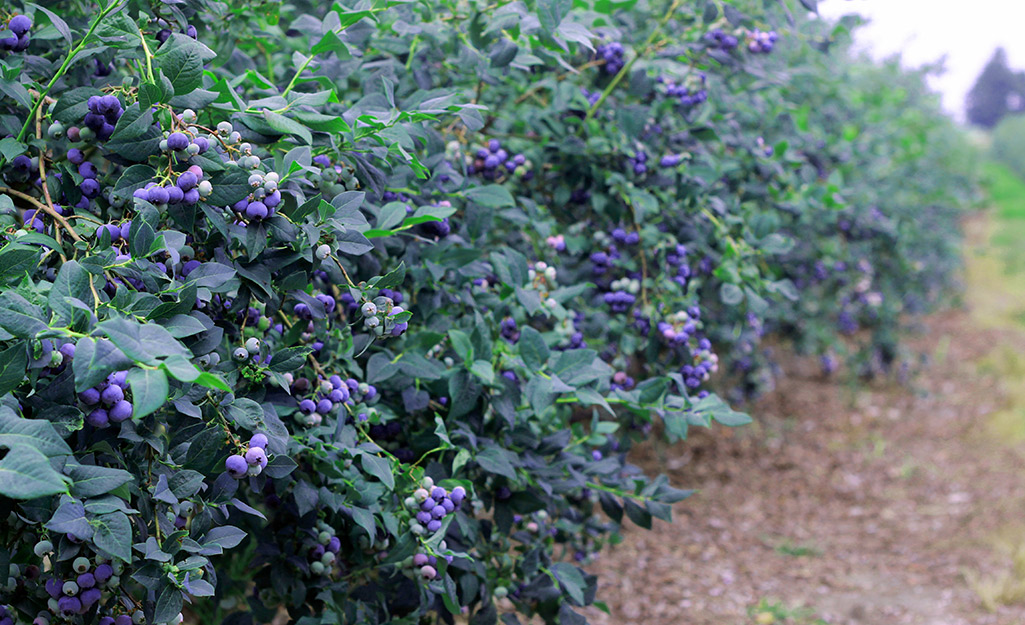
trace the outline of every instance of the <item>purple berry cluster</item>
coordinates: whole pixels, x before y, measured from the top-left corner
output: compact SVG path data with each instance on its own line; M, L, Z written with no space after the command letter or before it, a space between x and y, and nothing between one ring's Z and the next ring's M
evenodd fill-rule
M447 216L440 221L430 221L419 225L418 229L419 233L426 238L437 241L446 237L451 234L452 228ZM435 206L449 208L452 206L451 202L444 200L435 204ZM413 212L412 207L407 207L408 212Z
M720 29L714 29L704 35L704 39L708 48L719 49L729 52L737 48L739 44L739 39L734 35L727 33Z
M162 185L155 182L148 182L145 187L133 191L133 196L160 207L167 205L176 205L183 204L189 206L197 205L201 198L209 196L212 192L212 185L209 180L204 180L204 172L202 168L192 164L189 168L179 174L175 182Z
M247 476L258 476L269 462L266 452L266 447L268 443L268 437L262 433L256 433L251 438L244 454L234 454L228 457L225 462L225 470L233 479L240 480Z
M617 289L613 291L605 293L603 297L604 302L609 306L613 313L627 313L636 301L636 296L624 290Z
M558 235L548 236L546 239L546 243L553 249L558 252L566 251L566 244L564 236L565 235L559 234Z
M30 43L30 39L29 32L32 26L31 20L26 15L15 15L7 22L6 29L15 36L7 36L0 40L0 50L16 52L21 52L27 49Z
M95 133L97 140L106 141L113 133L117 122L120 118L124 111L120 100L114 95L108 94L101 96L91 96L87 102L89 111L85 116L83 122L86 128ZM79 136L84 140L88 138Z
M113 564L103 561L95 565L87 557L79 556L72 561L71 567L73 572L65 579L55 576L46 581L44 587L49 597L48 606L52 612L66 617L84 614L101 600L104 588L116 588L121 583ZM49 541L41 541L37 546L43 543L49 544Z
M706 338L702 338L698 341L697 350L692 350L693 364L683 365L680 370L688 387L693 389L698 387L710 378L710 375L718 370L718 356L711 349L711 342Z
M274 215L283 198L277 187L281 177L275 172L266 173L260 172L255 172L250 175L248 182L253 191L246 197L232 205L232 210L241 218L243 217L251 221L259 221Z
M648 170L647 164L648 160L648 154L644 151L638 151L632 156L627 158L627 162L629 166L636 175L644 175Z
M341 548L341 541L333 527L319 519L316 529L308 529L309 539L304 539L307 549L307 561L310 573L316 576L329 576L339 569L340 563L337 557Z
M756 54L767 54L772 52L778 39L778 34L774 31L766 32L756 29L747 33L747 46L749 51Z
M85 420L90 425L96 428L101 429L108 427L111 423L120 423L132 417L134 408L126 393L130 392L130 386L127 380L127 371L117 371L108 375L106 379L96 386L83 390L78 396L79 401L86 407L87 415Z
M602 71L607 74L612 75L619 73L625 65L624 53L625 51L621 43L617 42L611 42L597 46L595 53L596 59L604 62L602 66Z
M457 509L466 496L466 491L463 487L458 486L449 491L442 487L435 485L431 478L427 477L422 480L421 485L405 503L415 512L415 517L411 522L411 530L414 534L421 535L425 533L434 534L442 528L442 520Z
M14 614L10 612L8 606L0 605L0 625L14 625Z
M373 300L362 303L359 307L359 311L362 316L364 329L378 336L387 336L397 337L405 333L408 328L408 321L399 320L398 316L407 311L391 295L398 295L387 289L382 289ZM390 295L384 295L387 290ZM398 301L401 302L401 294Z
M292 385L293 394L301 394L314 390L312 394L298 402L299 413L295 416L303 425L312 426L317 426L321 424L324 417L333 413L344 404L351 406L361 403L369 402L378 396L378 391L373 385L362 383L353 378L343 379L337 375L332 375L329 379L320 381L314 389L309 383L303 384L299 381Z
M503 148L500 139L491 139L486 147L478 149L474 158L468 158L467 167L468 174L478 175L487 180L496 180L509 175L517 175L529 180L529 164L523 154L517 154L513 155Z
M696 76L690 77L682 83L678 83L668 78L660 76L657 81L663 84L667 96L678 99L679 103L685 108L691 108L706 102L708 98L708 94L706 86L707 78L706 74L702 72L697 74Z
M674 248L666 255L666 262L671 268L675 268L675 274L671 279L685 289L688 287L690 277L692 276L692 271L690 266L687 261L688 249L682 244L676 244Z
M638 232L634 231L627 231L623 228L617 227L609 233L615 243L621 245L637 245L640 241L640 236Z
M101 186L98 180L99 172L95 165L89 161L81 161L77 166L77 172L84 178L79 186L81 192L83 197L83 205L79 208L88 208L88 202L93 199L99 196L101 192ZM71 155L75 160L79 160L79 154L72 153Z
M580 91L587 101L590 106L594 106L601 98L601 91L590 91L584 87L581 87Z
M501 336L507 341L514 344L517 342L520 337L520 333L516 321L511 317L505 317L500 323L499 327Z
M156 19L156 25L162 28L156 33L155 37L160 44L162 44L170 38L172 34L171 26L165 19ZM180 32L194 39L198 39L198 32L194 25L187 25L185 29Z

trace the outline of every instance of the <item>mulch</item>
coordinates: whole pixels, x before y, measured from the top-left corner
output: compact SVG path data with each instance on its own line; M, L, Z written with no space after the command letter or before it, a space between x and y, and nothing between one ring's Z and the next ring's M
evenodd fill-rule
M933 358L926 370L906 384L849 385L822 378L815 361L789 358L776 390L749 408L757 423L735 430L717 427L674 446L650 442L637 450L633 461L650 471L667 473L674 485L700 491L674 507L674 524L657 522L652 531L626 527L623 542L602 552L588 568L600 574L599 598L608 604L611 615L589 608L587 615L593 624L724 625L755 623L750 611L762 599L806 607L830 625L1011 625L1025 622L1025 605L984 606L981 596L1018 582L1008 548L1025 546L1025 440L996 434L990 416L1007 405L1006 380L981 365L996 349L1025 354L1025 333L1011 329L980 329L967 310L957 310L928 317L913 346ZM783 623L812 623L810 618Z

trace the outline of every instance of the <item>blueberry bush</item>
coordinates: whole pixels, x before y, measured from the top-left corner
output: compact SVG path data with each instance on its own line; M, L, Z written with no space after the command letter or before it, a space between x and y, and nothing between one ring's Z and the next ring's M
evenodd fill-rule
M626 0L235 2L212 0L18 3L0 6L0 572L0 624L367 623L585 621L578 609L596 602L596 577L583 568L626 520L646 528L690 494L628 463L629 449L654 435L681 440L691 427L744 425L750 418L730 406L771 386L775 370L763 336L819 356L827 373L846 360L870 375L900 368L899 329L910 316L945 300L957 261L957 216L974 197L969 152L917 74L850 58L847 24L815 20L814 1Z

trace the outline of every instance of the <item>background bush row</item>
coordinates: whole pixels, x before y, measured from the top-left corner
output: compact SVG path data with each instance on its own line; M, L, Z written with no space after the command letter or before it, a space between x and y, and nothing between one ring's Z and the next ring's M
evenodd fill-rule
M828 375L844 362L866 376L903 370L912 362L897 344L900 325L946 298L958 257L958 215L975 193L968 150L917 74L850 58L847 23L827 25L807 14L816 3L696 0L395 1L368 3L65 2L0 8L0 225L0 510L0 571L10 569L0 600L12 622L168 623L189 622L414 623L466 614L475 625L535 616L562 625L585 622L576 608L595 603L596 577L583 569L625 518L646 528L689 494L627 463L632 445L658 433L680 440L690 427L749 422L730 405L770 388L777 372L762 341L769 334L819 356Z

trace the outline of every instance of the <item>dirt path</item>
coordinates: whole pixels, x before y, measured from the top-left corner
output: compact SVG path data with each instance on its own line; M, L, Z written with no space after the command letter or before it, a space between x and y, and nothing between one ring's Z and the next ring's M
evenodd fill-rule
M987 247L975 246L969 254L967 309L927 318L914 347L931 357L931 366L908 387L888 386L854 389L821 379L813 362L785 362L787 373L776 392L751 408L759 423L737 431L721 429L698 435L679 447L646 450L638 463L668 472L675 484L702 491L676 506L677 522L657 525L653 531L627 529L623 543L606 551L591 568L602 573L600 596L606 600L612 615L589 611L593 623L662 625L727 625L753 623L856 625L1005 625L1025 623L1025 395L1025 326L1007 320L1025 312L1025 299L1003 297L1002 264ZM974 241L989 241L990 221L975 220L968 224Z

